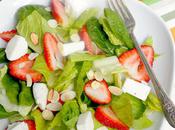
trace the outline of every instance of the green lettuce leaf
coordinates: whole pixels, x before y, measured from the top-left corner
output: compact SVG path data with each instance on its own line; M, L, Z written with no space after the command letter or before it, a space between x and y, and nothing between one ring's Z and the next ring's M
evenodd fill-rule
M117 49L116 47L115 52L118 57L125 52L128 51L128 48L124 46L117 46Z
M153 46L153 38L151 37L147 37L145 41L144 40L143 45Z
M49 126L48 130L56 130L57 127L57 129L59 128L61 130L67 130L72 128L76 128L75 127L76 124L80 113L78 104L77 103L75 100L71 100L73 101L69 101L64 104L60 112L56 114L55 118L53 120L49 125Z
M161 104L157 97L154 95L156 94L150 93L148 96L147 100L145 102L146 105L150 110L155 111L162 112L162 109Z
M8 62L7 61L5 50L4 48L0 48L0 63Z
M114 97L113 98L111 105L112 109L118 118L122 121L128 126L131 127L133 123L132 107L129 97L127 94L122 94L121 96L117 97L116 96Z
M47 125L49 122L43 119L41 112L37 109L31 112L31 116L32 116L35 122L36 126L36 130L46 130L47 129Z
M68 60L64 68L63 69L63 70L60 75L59 75L57 80L56 80L54 85L51 87L58 91L62 91L66 89L73 81L73 80L77 75L78 72L75 66L75 63L70 61L71 60Z
M18 21L22 21L23 20L33 12L33 11L37 11L41 16L47 20L48 20L52 18L52 16L50 12L46 11L44 6L36 5L26 5L28 6L24 6L19 9L17 13L17 17Z
M20 91L20 86L18 82L12 78L9 74L5 74L1 81L2 85L6 91L7 96L10 102L16 104L18 104L18 95Z
M27 87L26 83L24 82L19 83L21 84L21 92L19 94L19 105L26 106L30 106L34 104L34 99L32 93L32 91L30 87Z
M137 120L134 120L132 128L134 128L134 130L142 130L146 128L150 128L148 127L152 126L153 122L149 119L148 120L147 116L143 115L142 117Z
M122 42L126 45L125 46L129 48L130 49L132 49L134 46L133 41L131 37L128 32L127 27L126 29L125 25L120 16L117 12L115 12L108 8L107 7L104 11L105 16L108 23L110 27L110 28L115 36Z
M71 61L71 62L75 62L88 61L92 61L106 57L103 55L93 55L86 53L74 53L69 56L69 57Z
M95 44L103 51L109 55L115 55L115 50L116 46L112 44L109 40L107 35L106 34L103 30L103 28L98 21L98 19L94 17L90 19L89 19L86 24L87 24L87 30L90 37Z
M115 36L110 28L110 27L106 19L106 18L101 17L99 20L100 23L103 27L103 29L108 36L109 39L112 44L117 45L123 45L123 43Z
M54 29L50 27L49 26L46 19L42 17L43 16L39 14L38 11L34 10L36 11L34 11L23 20L18 22L17 26L16 27L19 34L20 35L24 37L27 41L29 45L30 48L39 53L42 53L43 51L43 37L45 32L56 33L56 29ZM31 33L35 33L38 37L39 41L37 45L34 45L31 40Z
M2 105L0 105L0 119L9 117L15 114L17 114L17 112L6 112Z
M77 78L75 82L75 87L74 89L76 93L76 97L80 106L80 109L83 113L86 109L86 104L83 103L81 99L82 93L83 93L83 89L85 84L86 73L90 70L92 66L92 62L86 61L85 62L84 61L79 69L79 72Z
M47 64L46 63L43 55L39 55L36 59L34 64L32 68L33 69L41 73L44 77L47 82L48 82L52 74L52 73L47 66Z
M124 123L130 127L133 125L133 121L136 119L138 119L143 116L143 114L145 111L146 107L142 101L130 95L126 94L122 94L121 96L115 97L117 96L113 97L113 99L111 105L112 109L119 119L124 122Z
M98 12L98 9L94 8L90 8L90 9L85 10L77 19L73 25L73 28L81 29L84 24L92 17L93 17L97 16Z

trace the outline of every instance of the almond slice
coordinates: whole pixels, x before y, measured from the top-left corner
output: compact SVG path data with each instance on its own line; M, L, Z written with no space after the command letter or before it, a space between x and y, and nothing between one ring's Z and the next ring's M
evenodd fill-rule
M92 80L96 77L94 77L94 72L91 68L91 70L88 70L90 71L86 73L88 74L86 74L88 79L91 80Z
M64 102L74 99L76 97L76 93L73 91L68 91L64 93L61 95L61 100Z
M97 81L102 81L103 80L103 76L101 72L98 71L94 73L94 76Z
M52 28L56 28L58 24L56 20L55 19L52 19L48 20L48 25Z
M33 44L36 45L39 43L39 39L37 34L33 32L31 33L31 37L30 37Z
M118 96L122 94L123 92L121 91L123 90L119 88L114 86L109 86L108 88L111 93L116 96Z
M58 111L62 108L62 104L58 102L54 103L51 103L47 104L46 109L54 112Z
M49 110L44 110L42 113L42 117L46 120L50 120L48 121L53 120L54 116L53 112Z
M101 87L102 86L100 82L96 81L94 81L91 83L91 87L94 89L97 89Z
M48 101L54 103L58 102L59 101L59 97L60 97L59 93L53 89L51 89L48 94Z
M62 92L59 93L62 94L69 91L73 90L74 86L74 84L70 84L67 89L62 91Z
M32 85L32 78L30 74L26 74L26 77L27 87L31 87Z
M31 53L28 57L29 60L33 60L40 55L37 53Z

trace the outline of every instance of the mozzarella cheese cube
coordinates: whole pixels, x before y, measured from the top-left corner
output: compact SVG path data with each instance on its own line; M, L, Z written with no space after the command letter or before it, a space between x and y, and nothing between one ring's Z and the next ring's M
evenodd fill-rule
M29 130L28 125L24 122L15 122L15 123L8 125L8 126L7 130Z
M93 114L89 111L80 115L77 123L77 130L94 130L94 125L92 115Z
M126 80L122 88L124 93L128 93L144 101L146 100L148 95L149 95L151 88L150 86L149 88L149 86L142 83L140 83L134 80L130 79L126 79Z
M74 42L63 44L63 56L67 56L78 51L83 51L85 49L85 45L84 41L79 41L81 42Z
M97 130L108 130L108 128L104 126L102 127L95 129Z
M24 37L17 35L15 35L8 43L6 48L5 50L7 58L7 59L11 61L19 59L21 57L26 54L28 50L28 46L27 42L24 38Z
M45 110L47 104L47 100L48 92L49 91L46 85L47 84L41 83L34 83L33 88L33 93L35 100L36 104L38 104L38 105L41 110Z

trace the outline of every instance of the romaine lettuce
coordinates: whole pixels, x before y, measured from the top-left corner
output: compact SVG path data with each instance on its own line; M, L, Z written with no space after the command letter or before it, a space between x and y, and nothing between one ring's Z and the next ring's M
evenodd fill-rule
M18 112L6 112L2 105L0 105L0 120L2 118L6 118L11 116L17 113Z
M39 53L42 53L43 51L43 37L45 32L55 33L56 35L56 29L52 28L48 25L48 23L46 19L42 17L43 16L39 14L38 11L34 10L36 11L34 11L23 20L18 22L17 27L16 25L17 31L18 33L26 39L30 48ZM34 45L31 40L31 33L35 33L38 37L39 41L37 45Z
M7 61L5 50L4 48L0 48L0 63L8 62Z
M92 17L93 17L97 16L98 12L98 9L94 8L90 8L90 9L85 10L77 19L73 25L73 28L80 29L81 29L84 24Z

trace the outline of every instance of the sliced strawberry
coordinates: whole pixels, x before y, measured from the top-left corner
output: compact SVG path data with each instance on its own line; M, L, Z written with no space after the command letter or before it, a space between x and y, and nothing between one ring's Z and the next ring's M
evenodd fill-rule
M95 118L102 124L108 127L112 128L116 128L118 130L129 130L128 126L123 123L123 122L118 119L110 107L99 106L96 110L95 114Z
M29 54L27 54L22 57L14 61L11 61L9 64L9 72L11 76L12 74L12 76L21 80L25 80L26 82L26 76L27 74L31 76L32 80L32 82L37 82L41 81L42 77L42 75L38 72L34 70L31 69L33 65L34 61L35 60L29 60Z
M44 46L44 55L48 68L52 71L53 71L59 68L60 67L61 69L63 65L62 64L62 57L60 53L59 52L58 46L57 45L58 41L57 40L52 34L47 32L47 33L44 34L44 42L43 40Z
M68 16L66 14L64 5L62 4L60 0L51 0L51 4L52 14L54 18L59 24L63 25L67 25L68 23Z
M12 31L8 31L0 33L0 39L1 37L4 41L9 42L7 41L11 40L11 38L13 38L17 33L17 31L15 30L10 30Z
M80 31L80 36L81 38L85 43L86 50L91 54L97 54L101 53L101 51L92 41L87 31L87 29L85 25L84 25Z
M99 81L95 80L91 80L85 84L84 90L87 96L94 102L100 104L108 104L111 100L111 94L108 89L108 85L105 80Z
M128 69L129 73L130 76L134 79L138 81L142 81L149 82L150 79L142 62L141 61L141 60L136 50L137 49L133 49L131 50L130 50L122 54L119 58L120 63L126 68ZM145 55L148 61L151 66L153 65L154 57L154 51L152 47L151 46L143 45L142 44L141 48Z
M24 121L28 126L29 130L36 130L35 122L32 120L24 120Z

